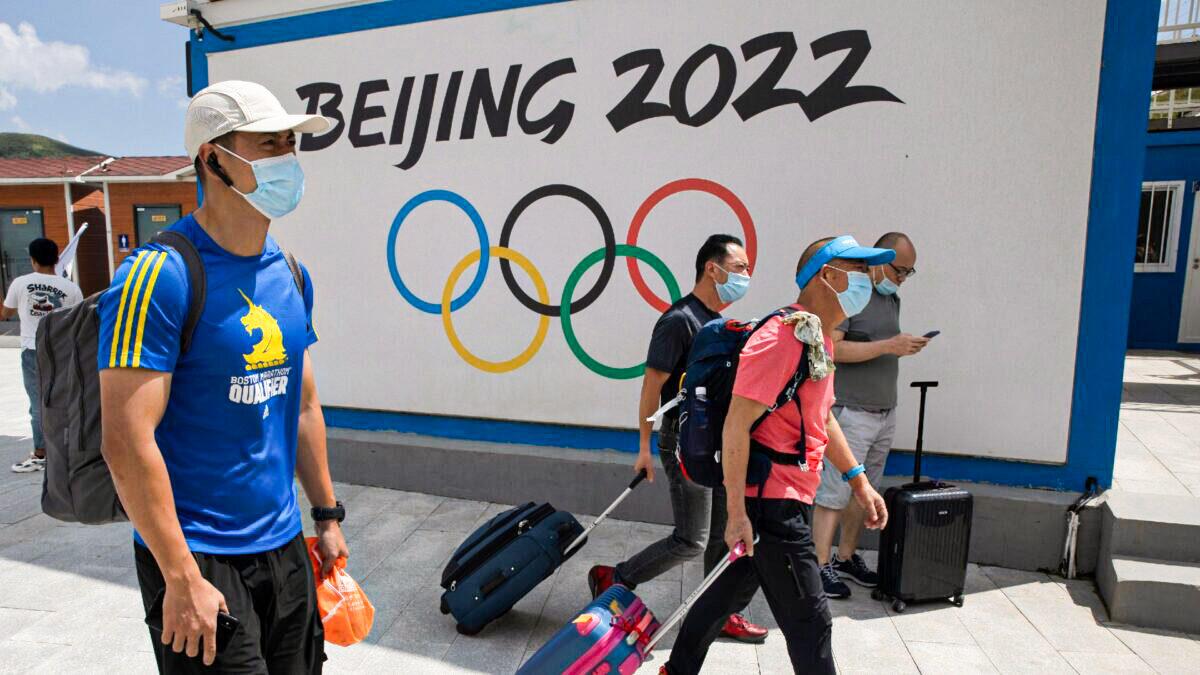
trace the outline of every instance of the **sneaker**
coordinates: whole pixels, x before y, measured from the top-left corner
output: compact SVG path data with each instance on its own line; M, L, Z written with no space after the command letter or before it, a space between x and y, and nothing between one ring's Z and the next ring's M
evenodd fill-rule
M842 580L832 561L821 568L821 576L824 590L828 598L835 599L842 599L849 598L851 594L851 590L847 584Z
M30 473L45 470L45 458L38 458L32 453L28 458L11 466L11 471L17 473Z
M615 583L615 568L611 566L600 565L596 565L588 572L588 584L594 599L603 593Z
M836 557L832 561L835 569L841 578L847 578L866 588L874 588L878 586L879 576L867 566L861 556L856 553L848 560L842 561Z
M739 614L734 614L729 617L719 636L745 643L758 644L765 642L768 633L767 629L749 622L745 617Z

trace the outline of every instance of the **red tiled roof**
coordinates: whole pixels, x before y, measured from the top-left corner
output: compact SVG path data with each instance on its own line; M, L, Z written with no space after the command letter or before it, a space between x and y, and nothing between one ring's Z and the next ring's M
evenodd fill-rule
M91 169L105 160L106 156L81 156L79 157L66 157L27 159L0 159L0 178L69 178ZM192 162L185 156L150 156L146 157L118 157L103 169L91 171L86 177L125 176L164 176L191 166Z
M124 157L118 158L103 170L95 172L102 175L121 176L149 176L166 175L191 166L193 162L186 156L146 156L142 157Z
M24 159L0 159L0 178L60 178L74 176L102 162L107 157L101 156L81 156L77 157L67 157Z

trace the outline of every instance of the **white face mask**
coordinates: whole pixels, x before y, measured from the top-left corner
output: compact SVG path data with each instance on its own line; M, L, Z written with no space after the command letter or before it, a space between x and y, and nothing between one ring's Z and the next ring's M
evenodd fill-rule
M228 154L251 166L258 187L251 193L240 193L251 206L270 219L280 218L294 210L298 205L304 193L305 183L304 174L295 153L251 161L218 144L216 146Z

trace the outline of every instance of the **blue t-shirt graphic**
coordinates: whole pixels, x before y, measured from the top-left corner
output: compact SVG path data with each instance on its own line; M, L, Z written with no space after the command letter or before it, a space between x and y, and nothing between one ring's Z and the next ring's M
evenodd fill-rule
M258 553L281 547L302 530L293 484L305 349L318 338L310 326L314 292L307 271L302 268L306 288L302 298L281 249L269 235L260 256L237 256L221 248L189 214L169 228L190 238L203 260L207 278L207 299L188 352L180 355L180 339L191 297L183 258L172 249L154 244L139 247L122 264L100 301L99 368L132 367L173 373L168 405L155 435L167 468L180 524L191 551L214 554Z

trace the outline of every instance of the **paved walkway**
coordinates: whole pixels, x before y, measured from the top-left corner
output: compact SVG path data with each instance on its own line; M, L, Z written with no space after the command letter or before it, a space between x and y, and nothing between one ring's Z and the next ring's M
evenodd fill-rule
M350 571L364 586L377 609L375 627L367 642L351 648L330 647L329 672L468 673L509 673L587 602L584 572L593 563L615 561L665 533L665 527L618 521L603 523L584 550L501 620L473 639L456 635L452 621L438 613L438 577L443 563L467 532L505 506L340 484L337 491L352 514L346 525L351 550ZM1078 673L1198 672L1200 641L1192 637L1111 625L1090 581L1066 582L1038 574L971 565L965 607L936 606L911 608L900 616L860 591L849 601L835 602L834 652L841 672L902 673ZM0 672L154 672L133 569L129 526L84 527L58 523L39 513L40 477L0 472ZM5 467L27 452L29 432L15 349L0 349L0 461ZM719 642L711 650L705 673L790 673L784 644L775 631L766 644L758 647ZM667 616L701 577L699 564L691 564L641 587L641 595L660 616ZM750 610L752 619L772 624L760 596ZM661 654L640 672L653 673L663 658Z
M1134 352L1126 360L1124 390L1113 488L1125 491L1163 494L1200 496L1200 355L1174 352Z

